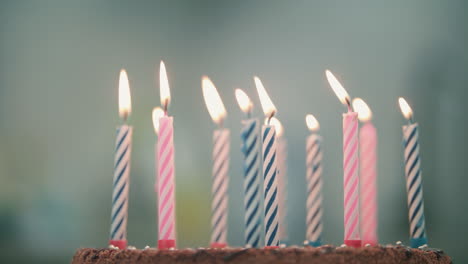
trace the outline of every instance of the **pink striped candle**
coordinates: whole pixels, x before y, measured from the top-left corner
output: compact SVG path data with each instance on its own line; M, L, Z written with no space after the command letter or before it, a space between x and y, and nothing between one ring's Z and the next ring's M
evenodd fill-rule
M159 118L159 129L157 147L158 175L157 186L158 192L158 233L159 237L158 244L158 249L165 249L174 248L176 245L175 206L175 186L174 153L173 130L173 118L167 115L167 111L170 100L170 93L166 70L164 63L161 60L160 69L160 83L161 103L164 109L164 116Z
M377 172L376 166L377 158L377 135L375 127L371 121L372 113L366 103L360 98L353 99L353 109L358 112L358 119L365 124L360 128L359 137L360 159L360 210L361 220L360 224L362 244L378 245L377 228L377 186L376 188Z
M349 246L356 247L361 247L360 231L359 200L359 188L358 165L358 114L352 111L350 104L350 98L348 94L341 84L331 72L327 70L326 73L327 78L332 88L342 103L348 107L348 112L343 115L343 158L344 180L344 243Z
M360 234L360 227L359 223L360 219L359 212L359 188L358 165L358 127L357 112L350 112L343 114L343 150L344 158L343 162L344 176L344 211L345 233L344 241L346 245L351 246L358 247L361 245Z
M212 119L219 127L213 134L213 147L212 204L211 227L211 248L223 248L227 246L228 194L228 185L229 179L228 175L229 165L230 133L228 129L222 128L226 115L226 110L216 88L212 82L207 76L202 77L202 86L203 96L209 113Z
M163 249L171 248L175 247L175 203L174 164L174 156L173 133L173 117L164 116L159 119L159 137L157 145L158 145L158 185L158 213L159 235L158 248Z

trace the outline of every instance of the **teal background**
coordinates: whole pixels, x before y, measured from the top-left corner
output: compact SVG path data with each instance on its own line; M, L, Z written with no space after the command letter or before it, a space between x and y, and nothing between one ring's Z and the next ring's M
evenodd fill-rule
M133 111L129 122L134 128L128 231L129 243L139 248L156 243L156 207L154 190L154 134L151 121L151 109L160 103L156 75L160 59L164 59L169 73L172 97L170 112L174 117L176 150L178 242L181 247L208 246L211 166L211 131L215 128L204 105L200 84L201 75L209 75L220 92L228 112L226 126L232 130L230 182L229 243L234 246L242 246L243 236L242 176L239 132L242 115L235 101L234 88L243 88L255 102L255 115L262 116L252 77L258 74L278 109L278 116L284 124L289 147L289 215L290 239L293 244L301 244L304 239L305 197L305 114L312 113L319 119L324 142L324 240L328 243L340 245L343 237L341 113L345 110L326 83L324 71L327 67L335 72L352 96L364 98L373 110L379 137L379 236L382 243L408 242L408 229L405 182L402 162L401 125L406 124L397 107L397 97L404 96L410 103L421 126L420 133L427 230L430 246L446 250L457 263L467 263L468 257L464 254L468 209L466 204L467 172L466 108L468 56L468 1L333 1L91 1L26 1L0 0L0 255L3 263L68 263L77 247L106 247L109 233L111 190L115 128L120 123L117 106L117 81L120 68L126 68L130 77Z

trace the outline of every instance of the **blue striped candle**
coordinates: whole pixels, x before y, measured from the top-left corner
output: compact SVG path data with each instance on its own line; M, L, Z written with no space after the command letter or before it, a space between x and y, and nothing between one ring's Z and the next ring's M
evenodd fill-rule
M242 145L241 149L244 156L244 200L245 214L244 218L245 222L245 243L246 247L259 247L261 240L261 194L259 174L260 159L259 152L259 122L255 119L249 119L242 122L243 126L241 130L241 135Z
M127 125L123 125L117 128L117 135L115 152L114 167L113 193L112 198L111 232L110 233L110 244L119 248L122 249L126 248L127 243L126 238L127 217L129 188L129 180L130 168L132 127Z
M264 210L265 216L264 220L265 228L265 247L279 247L279 235L278 231L279 227L278 198L278 188L276 176L277 174L277 169L276 152L277 148L276 143L276 134L274 126L270 125L264 125L262 128L262 138L263 146L262 144L263 164L264 188Z
M413 123L403 127L403 137L404 151L406 183L409 212L410 234L410 241L411 247L415 248L427 244L427 240L425 228L424 206L423 201L422 179L419 153L418 130L418 123Z

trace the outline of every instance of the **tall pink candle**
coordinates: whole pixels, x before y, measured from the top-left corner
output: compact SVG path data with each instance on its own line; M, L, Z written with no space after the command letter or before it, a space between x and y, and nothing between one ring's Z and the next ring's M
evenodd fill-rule
M159 129L157 147L158 177L157 181L158 205L158 233L159 237L158 244L158 248L163 249L174 248L176 245L175 206L175 183L174 152L173 129L173 118L167 115L167 111L170 100L170 93L165 64L161 61L160 68L160 83L161 103L164 109L164 116L159 118Z
M359 222L360 218L359 213L359 187L358 164L358 127L357 112L349 112L344 114L343 115L343 155L344 183L344 220L345 228L344 241L347 246L361 246L360 235L360 227Z
M170 248L175 247L175 207L174 160L173 128L173 117L164 116L159 119L159 137L157 145L158 155L158 182L157 186L158 190L158 223L159 237L158 248Z
M377 232L377 201L376 197L377 193L376 184L376 179L377 175L376 166L377 154L376 156L377 138L376 129L372 123L368 121L361 127L359 135L360 141L360 180L361 188L360 192L361 212L361 237L363 244L375 245L378 243Z
M371 121L372 113L366 103L361 98L355 98L353 101L353 109L358 112L358 117L360 121L364 123L359 132L360 164L360 210L361 220L360 224L362 244L367 244L374 245L378 244L377 229L377 189L376 185L377 175L376 165L377 159L377 135L375 127Z
M348 107L348 112L343 115L343 153L344 185L344 243L349 246L356 247L361 247L360 230L359 199L358 152L358 114L352 111L350 103L350 98L348 94L341 84L331 72L327 70L326 73L327 78L333 90L342 103Z

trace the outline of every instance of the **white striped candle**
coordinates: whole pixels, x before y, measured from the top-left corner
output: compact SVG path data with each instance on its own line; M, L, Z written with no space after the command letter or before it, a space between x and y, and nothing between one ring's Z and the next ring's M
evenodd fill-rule
M111 229L110 244L119 248L122 249L126 248L127 242L126 240L127 232L128 205L130 165L132 140L131 141L133 128L127 125L123 125L117 128L117 136L115 152L114 167L113 193L112 196L112 208Z
M411 109L407 103L402 97L399 101L402 112L405 118L409 120L410 124L403 126L403 134L404 156L406 181L407 197L409 212L410 236L410 241L411 247L416 248L428 243L425 228L424 205L423 198L422 177L419 150L419 141L418 124L412 121L413 114Z
M322 216L323 212L322 203L322 160L323 156L321 146L322 138L316 132L319 128L319 124L313 115L307 115L306 120L307 125L312 134L307 138L306 145L306 175L307 189L306 212L306 245L317 247L321 245L323 226Z
M259 122L255 119L247 119L242 122L243 126L241 132L242 145L241 149L244 156L244 200L245 214L244 218L245 224L245 243L246 247L259 247L261 240L261 196L259 167L261 158L259 154Z
M130 165L132 141L132 134L133 130L131 126L125 124L117 128L117 134L115 151L112 202L111 222L110 239L109 244L124 250L127 246L127 229L128 207ZM127 74L125 70L121 70L119 78L119 114L125 123L131 111L131 103L129 83Z
M265 117L267 117L266 124L262 126L262 148L264 188L264 217L265 239L265 247L270 248L274 248L279 247L279 223L278 200L277 163L277 153L276 132L275 127L271 122L271 120L277 111L276 108L267 93L260 79L255 76L254 79L257 90Z
M241 150L244 156L244 161L243 165L244 173L244 201L245 213L244 217L245 231L245 247L249 248L252 247L256 248L260 246L262 226L261 221L261 204L260 171L261 158L259 150L260 139L259 128L259 121L251 117L253 106L252 102L246 93L240 89L236 89L235 92L236 99L242 111L247 115L247 119L242 121L241 136L242 145Z
M277 165L276 154L277 152L275 127L271 125L264 125L262 128L262 142L263 166L264 188L264 207L265 245L267 247L279 247L279 223L278 200Z
M275 128L277 149L276 153L277 167L278 196L278 203L279 225L278 235L280 242L280 246L286 246L288 243L287 216L287 144L286 140L283 135L284 133L284 129L280 121L275 117L265 119L265 124L271 123Z

